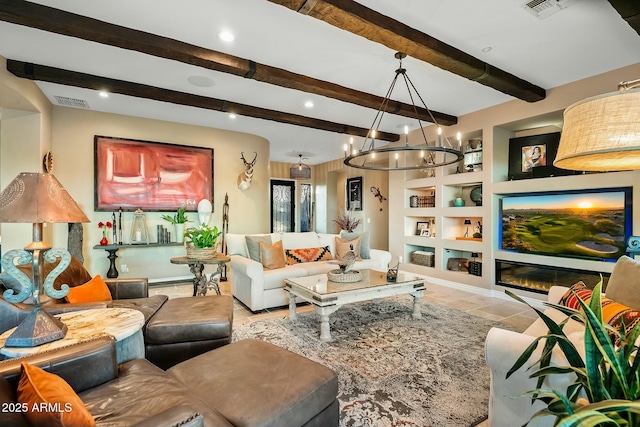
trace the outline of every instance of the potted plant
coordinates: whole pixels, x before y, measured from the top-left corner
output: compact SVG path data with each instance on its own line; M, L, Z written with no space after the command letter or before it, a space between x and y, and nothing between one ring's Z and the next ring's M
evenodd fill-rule
M563 332L565 321L558 324L539 310L532 307L549 328L548 334L537 339L524 351L507 374L507 378L525 364L530 358L541 340L545 340L541 358L534 364L535 370L529 377L537 379L537 388L529 392L533 400L543 401L547 407L533 415L532 420L538 416L551 415L557 417L554 426L561 427L621 426L632 427L640 427L640 358L635 357L638 347L634 344L640 335L640 322L627 334L623 325L620 331L616 331L602 319L601 291L602 281L594 288L589 305L578 297L581 311L558 305L546 304L561 311L572 318L585 324L584 347L585 359ZM544 380L548 375L571 375L575 375L575 381L565 390L551 390L542 388ZM569 366L551 366L551 351L557 346L568 360ZM528 305L524 300L507 291L510 296ZM615 341L620 343L617 347Z
M340 213L333 221L340 227L340 229L348 232L352 232L359 226L363 219L357 218L357 219L352 216L352 212L346 212L342 209Z
M210 259L216 257L216 250L217 240L222 233L215 225L213 228L203 224L202 226L187 229L184 233L186 250L188 258L205 259Z
M176 242L184 242L184 237L185 225L188 220L186 213L186 209L182 207L179 207L176 212L176 214L172 216L168 215L162 215L162 219L167 221L174 225L175 229Z

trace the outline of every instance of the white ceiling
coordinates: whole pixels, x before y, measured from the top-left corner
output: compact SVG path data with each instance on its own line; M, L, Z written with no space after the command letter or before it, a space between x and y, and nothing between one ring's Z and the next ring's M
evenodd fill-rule
M381 96L385 96L398 65L393 50L265 0L115 0L109 1L44 0L34 2L112 23L156 34ZM362 4L432 36L495 66L546 89L640 62L640 37L606 0L582 0L542 21L525 11L518 0L359 0ZM7 23L0 21L0 55L7 58L134 82L368 128L372 123L376 110L139 53ZM271 161L295 162L301 152L311 165L342 157L342 146L350 138L345 135L240 116L232 120L224 113L113 94L107 99L100 98L95 91L48 83L37 83L55 105L53 95L85 99L92 110L165 120L244 132L263 136L271 142ZM458 116L511 100L510 96L411 58L405 58L403 65L430 109ZM406 123L413 130L418 122L403 117L386 115L380 129L398 134ZM197 87L186 80L192 76L208 77L215 83L210 87ZM232 43L220 41L215 34L224 29L232 31L237 39ZM397 87L393 99L409 103L409 99L403 88ZM303 103L312 100L315 106L308 110Z

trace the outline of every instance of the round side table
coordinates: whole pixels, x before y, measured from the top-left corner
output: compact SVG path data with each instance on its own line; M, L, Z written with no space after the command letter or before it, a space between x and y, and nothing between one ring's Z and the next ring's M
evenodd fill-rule
M187 265L190 267L190 271L194 274L194 281L193 296L202 295L200 296L205 296L209 288L214 289L219 296L221 294L219 286L220 277L221 277L224 265L230 261L230 258L224 254L218 253L215 258L207 259L188 258L187 256L171 258L170 262L173 264L183 265ZM208 277L203 271L205 265L217 265L217 270Z

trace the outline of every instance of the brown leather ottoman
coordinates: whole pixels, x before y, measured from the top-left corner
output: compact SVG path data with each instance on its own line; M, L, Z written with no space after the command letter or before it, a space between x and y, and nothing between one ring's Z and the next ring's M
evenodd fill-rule
M337 427L339 423L338 385L337 376L332 370L316 362L264 341L249 339L239 341L191 359L169 369L167 373L189 387L193 393L217 411L235 427L299 427Z
M178 363L227 344L231 342L233 314L233 297L226 295L213 295L215 296L178 298L167 300L147 323L145 334L145 357L157 366L165 370Z

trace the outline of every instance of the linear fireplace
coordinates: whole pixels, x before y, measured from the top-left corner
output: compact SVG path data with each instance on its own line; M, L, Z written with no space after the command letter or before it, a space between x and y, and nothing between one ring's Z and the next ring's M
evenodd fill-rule
M600 276L602 273L603 283L603 288L606 289L610 273L604 273L574 269L500 260L495 260L496 272L496 284L498 285L541 293L547 293L551 286L558 285L568 287L579 281L583 281L589 288L593 288L600 280Z

